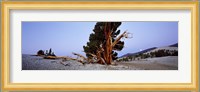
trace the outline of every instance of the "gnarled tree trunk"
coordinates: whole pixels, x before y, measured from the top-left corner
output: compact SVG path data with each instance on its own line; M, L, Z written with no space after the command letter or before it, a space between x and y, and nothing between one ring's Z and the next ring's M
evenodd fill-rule
M120 30L117 30L117 29L121 24L121 22L99 22L95 25L94 32L95 33L90 34L89 43L88 41L87 46L83 46L85 52L88 58L97 58L94 60L101 64L112 64L112 61L116 59L117 57L117 53L113 51L115 50L119 50L118 51L122 50L123 46L124 46L124 42L122 41L120 41L120 39L127 36L127 32L125 31L123 34L119 35L120 34ZM119 36L117 37L118 34Z

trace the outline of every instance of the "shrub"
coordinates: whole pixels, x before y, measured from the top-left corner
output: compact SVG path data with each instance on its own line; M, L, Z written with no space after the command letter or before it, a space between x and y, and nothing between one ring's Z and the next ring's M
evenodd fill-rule
M44 51L43 50L39 50L37 53L37 55L44 55Z

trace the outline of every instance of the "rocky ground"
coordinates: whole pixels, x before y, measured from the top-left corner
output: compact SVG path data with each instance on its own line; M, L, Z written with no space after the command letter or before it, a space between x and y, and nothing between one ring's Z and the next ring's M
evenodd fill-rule
M140 60L125 62L117 62L117 64L127 66L130 68L128 69L134 69L132 68L139 70L178 70L178 57L176 56L167 56L167 57L151 58L144 59Z
M116 65L109 65L91 64L83 64L79 62L71 60L72 61L68 61L62 62L62 60L60 59L51 60L49 59L43 59L43 58L39 56L35 56L23 54L22 57L22 70L178 70L178 57L176 56L172 56L157 58L150 58L141 60L124 62L116 62Z

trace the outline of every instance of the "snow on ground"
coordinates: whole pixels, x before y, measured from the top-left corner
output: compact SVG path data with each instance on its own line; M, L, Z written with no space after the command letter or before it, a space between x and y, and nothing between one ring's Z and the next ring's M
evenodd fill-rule
M81 63L73 60L69 61L62 62L65 64L61 64L61 59L52 60L48 59L43 59L42 57L36 56L27 55L23 54L22 57L22 70L177 70L178 68L178 57L176 56L172 56L156 58L149 58L141 60L125 62L116 62L117 65L109 65L91 64L84 64L84 65Z

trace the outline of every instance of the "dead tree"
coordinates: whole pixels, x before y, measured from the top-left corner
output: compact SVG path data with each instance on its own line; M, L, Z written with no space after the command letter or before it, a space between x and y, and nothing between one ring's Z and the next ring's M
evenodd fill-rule
M72 54L76 55L78 57L75 59L83 64L87 62L83 62L85 61L88 61L88 59L80 54L72 52Z

